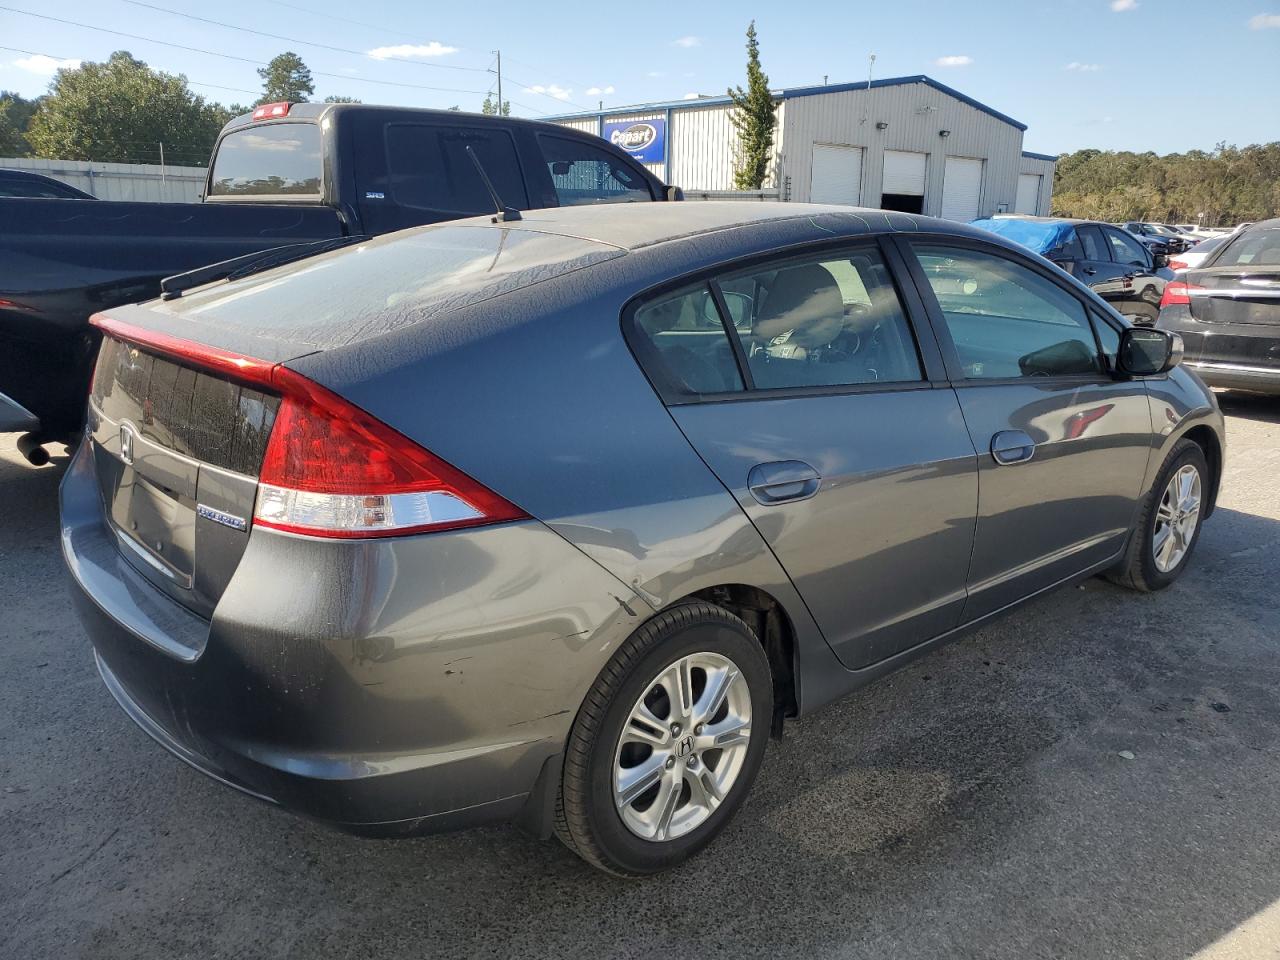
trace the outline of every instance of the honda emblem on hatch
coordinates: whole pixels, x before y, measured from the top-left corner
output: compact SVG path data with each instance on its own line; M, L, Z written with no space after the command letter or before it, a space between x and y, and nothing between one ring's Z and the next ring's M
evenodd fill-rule
M120 427L120 456L123 462L128 465L132 465L134 461L134 430L130 424L126 423L122 423Z

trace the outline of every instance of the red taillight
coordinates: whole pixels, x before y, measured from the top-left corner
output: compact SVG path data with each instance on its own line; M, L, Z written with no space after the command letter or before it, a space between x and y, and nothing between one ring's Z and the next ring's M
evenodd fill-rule
M90 321L110 335L267 388L282 395L260 472L253 523L282 531L326 538L371 538L460 528L526 518L526 514L492 491L354 405L286 367L136 327L98 314Z
M289 102L277 102L275 103L263 104L254 109L252 116L254 121L284 117L288 115L291 105Z
M1169 269L1175 271L1188 269L1189 266L1186 262L1178 260L1170 260L1167 265Z
M1181 281L1171 281L1165 286L1159 306L1163 307L1175 305L1190 305L1193 292L1206 289L1199 285L1186 283Z

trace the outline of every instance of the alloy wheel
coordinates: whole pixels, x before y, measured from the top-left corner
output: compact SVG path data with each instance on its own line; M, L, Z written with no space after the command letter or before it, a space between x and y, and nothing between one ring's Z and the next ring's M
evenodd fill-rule
M624 824L636 836L655 842L681 837L703 824L729 794L743 769L751 737L752 705L748 682L733 661L718 653L700 652L681 657L655 677L633 707L623 727L615 753L613 786L615 805Z
M1170 479L1159 505L1153 532L1152 547L1155 564L1160 573L1169 573L1178 567L1186 555L1194 537L1200 514L1202 484L1200 472L1193 464L1185 464Z

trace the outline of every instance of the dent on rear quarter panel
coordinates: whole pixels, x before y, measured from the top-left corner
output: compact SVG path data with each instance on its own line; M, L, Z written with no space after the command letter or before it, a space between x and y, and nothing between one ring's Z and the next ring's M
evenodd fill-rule
M291 364L392 425L547 524L658 610L698 589L725 583L751 584L774 595L794 623L803 670L801 697L825 701L833 696L820 680L806 681L813 668L821 678L845 674L782 568L733 498L692 449L637 366L620 332L620 308L633 293L660 279L697 268L690 257L717 244L701 240L663 246L642 257L636 253L457 312L445 321L428 321L371 342L303 358Z

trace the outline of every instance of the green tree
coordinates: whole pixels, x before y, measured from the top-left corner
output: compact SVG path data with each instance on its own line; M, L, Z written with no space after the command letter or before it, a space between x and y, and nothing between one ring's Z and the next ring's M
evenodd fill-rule
M747 30L747 88L738 87L729 89L728 94L734 105L731 121L738 134L738 160L735 172L735 186L742 191L760 189L768 175L773 152L774 134L777 121L773 96L770 91L768 78L761 68L758 41L753 19Z
M496 115L509 116L511 112L510 100L504 100L499 108L497 101L492 95L487 95L482 105L481 112L484 115Z
M107 162L158 162L162 142L167 163L203 164L208 161L212 145L227 116L224 109L191 92L184 76L155 71L126 51L117 51L105 62L88 62L77 68L60 70L50 85L50 93L41 99L25 135L36 157Z
M277 102L304 102L314 93L314 84L310 70L299 56L292 52L285 52L273 58L267 65L257 71L264 83L264 93L254 105Z
M11 91L0 91L0 157L24 157L30 153L30 146L25 137L25 133L38 104L38 100L31 100Z
M361 103L362 101L356 98L342 95L329 95L324 98L324 103Z

